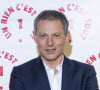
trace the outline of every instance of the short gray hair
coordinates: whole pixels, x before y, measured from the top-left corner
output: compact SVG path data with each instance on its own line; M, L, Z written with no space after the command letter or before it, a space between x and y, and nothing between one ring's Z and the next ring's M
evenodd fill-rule
M43 11L35 18L34 23L34 27L35 31L34 31L36 35L37 31L37 27L40 20L60 20L63 26L64 31L65 35L67 34L68 30L69 23L65 15L62 13L55 10L46 10L44 11Z

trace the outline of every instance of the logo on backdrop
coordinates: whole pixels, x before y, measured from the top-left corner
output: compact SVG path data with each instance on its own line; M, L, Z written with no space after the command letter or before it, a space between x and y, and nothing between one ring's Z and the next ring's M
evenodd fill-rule
M3 87L0 86L0 90L3 90Z
M3 76L3 66L0 66L0 77ZM0 90L3 90L3 88L4 87L0 86Z
M58 9L59 11L67 14L71 12L74 12L77 13L78 15L81 15L81 18L84 18L88 13L85 9L74 3L69 3L69 4L68 3L66 7L62 6ZM82 26L83 27L83 30L81 30L82 32L80 33L80 36L82 40L85 40L88 37L90 30L91 29L92 25L91 25L91 18L89 17L89 18L85 18L82 22L84 22ZM70 27L69 27L69 31L73 30L74 26L75 23L74 22L75 20L74 19L75 19L75 17L74 14L73 14L71 19L69 19L69 22L70 22ZM70 16L69 14L68 16ZM79 22L79 24L81 23ZM74 17L73 16L74 16ZM74 18L74 19L73 19ZM78 19L79 20L79 19Z
M96 54L98 55L94 55L94 54L89 57L90 58L86 60L86 63L90 65L91 65L95 62L100 59L100 53Z
M18 14L18 17L16 17L16 22L19 30L23 29L24 26L23 25L24 21L23 23L24 20L22 19L24 18L19 16L23 14L23 13L27 13L29 15L27 17L31 16L31 17L35 15L36 13L37 15L37 13L36 9L35 11L33 7L32 9L32 7L22 3L21 4L17 4L13 7L14 6L9 6L11 7L7 8L7 10L5 10L1 18L1 22L2 28L1 27L2 32L6 39L11 39L9 38L13 37L13 34L9 28L9 20L10 18L14 18L14 15L11 14ZM17 40L20 42L22 42L22 39ZM29 36L32 37L30 36L31 32L30 32ZM11 24L13 24L12 22ZM19 36L20 38L20 35Z
M0 51L0 58L4 58L5 59L13 64L17 62L18 60L19 59L15 58L16 57L8 52L2 51ZM2 74L2 73L1 72L1 74Z
M0 66L0 76L3 76L3 66Z

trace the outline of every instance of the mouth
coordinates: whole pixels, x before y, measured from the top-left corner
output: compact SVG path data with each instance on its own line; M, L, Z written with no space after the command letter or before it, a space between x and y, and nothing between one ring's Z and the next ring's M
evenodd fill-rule
M54 54L56 50L57 49L46 49L46 52L49 54Z

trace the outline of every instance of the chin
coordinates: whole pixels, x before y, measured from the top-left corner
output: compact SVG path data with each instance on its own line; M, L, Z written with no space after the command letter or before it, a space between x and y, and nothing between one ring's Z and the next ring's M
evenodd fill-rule
M58 58L57 57L49 55L50 56L44 57L47 61L54 61Z
M50 61L55 61L57 59L53 58L48 58L45 60Z

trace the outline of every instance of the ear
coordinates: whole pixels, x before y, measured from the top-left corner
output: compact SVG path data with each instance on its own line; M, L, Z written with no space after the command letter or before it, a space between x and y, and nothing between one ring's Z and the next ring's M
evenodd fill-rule
M36 35L34 31L33 32L34 41L37 43Z
M71 42L71 36L69 31L68 30L66 37L66 42L72 43Z

